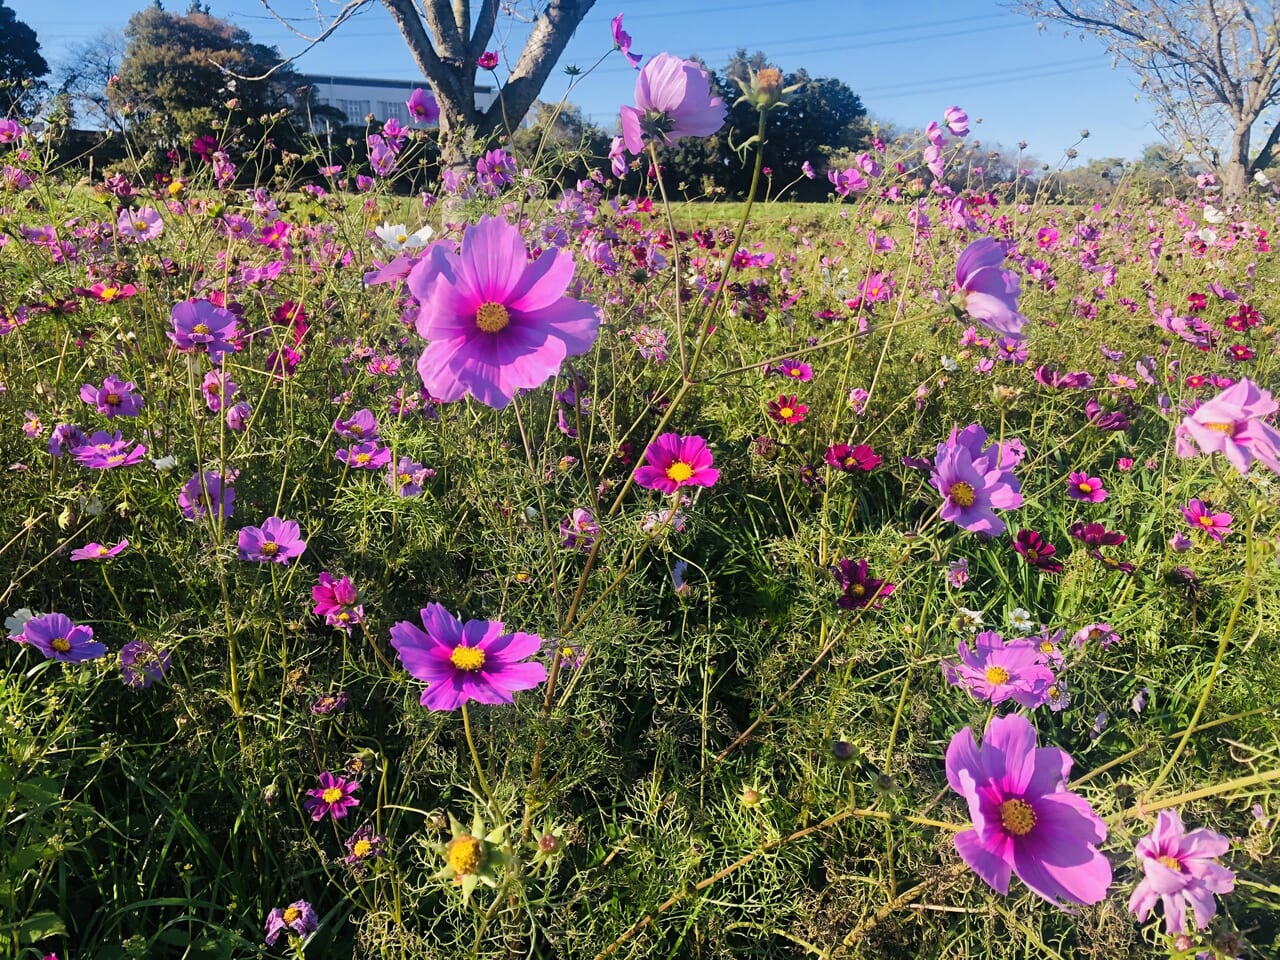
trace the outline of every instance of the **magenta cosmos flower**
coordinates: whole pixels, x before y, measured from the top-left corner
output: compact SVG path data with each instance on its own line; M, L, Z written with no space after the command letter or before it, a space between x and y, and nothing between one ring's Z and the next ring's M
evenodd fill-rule
M337 777L326 771L318 776L319 787L307 790L303 803L305 808L315 822L329 815L335 820L344 818L350 808L358 806L360 801L353 796L360 784L356 781Z
M123 682L129 687L145 689L157 681L163 679L171 664L171 654L166 650L158 650L146 640L138 639L126 643L119 651L119 662Z
M184 352L206 351L212 360L219 360L224 353L234 352L235 346L231 341L237 334L237 320L235 314L205 299L182 301L171 309L172 330L167 332L167 336Z
M1020 280L1017 274L1001 268L1006 256L1004 245L989 236L971 242L958 258L956 270L957 297L961 307L975 320L994 332L1013 340L1021 339L1026 317L1019 312L1017 301L1020 291Z
M1068 494L1070 498L1081 501L1093 503L1098 503L1107 499L1108 494L1101 479L1089 476L1086 471L1070 472L1068 479Z
M1205 533L1214 540L1220 542L1230 533L1233 520L1232 514L1224 512L1215 512L1204 502L1198 499L1191 499L1183 509L1183 516L1192 529Z
M287 564L306 550L306 542L301 539L299 525L296 521L284 520L273 516L266 519L261 527L249 526L242 528L238 534L239 557L243 560Z
M302 900L291 903L287 908L274 908L269 914L266 924L265 939L267 944L274 945L281 933L287 931L292 935L305 938L318 930L319 922L317 914L309 902Z
M453 401L469 394L490 407L504 408L518 389L538 386L557 373L565 357L585 353L595 341L599 324L599 313L593 305L564 296L576 268L571 254L547 249L531 264L521 232L501 218L486 216L465 231L460 252L454 255L438 245L410 272L407 284L421 306L416 323L417 332L430 342L416 365L425 387L436 400Z
M225 479L216 471L196 472L183 486L176 501L185 519L194 520L210 513L212 507L216 505L217 512L226 519L234 515L235 490L230 481L235 479L234 474Z
M428 683L419 700L422 705L433 710L452 711L471 700L488 704L513 703L514 692L534 688L547 679L546 666L536 662L521 662L542 647L541 637L523 632L504 633L501 621L473 620L462 623L441 605L433 603L422 609L420 615L424 630L407 621L396 622L391 629L392 644L406 670L414 677Z
M719 471L713 467L713 456L705 440L697 435L683 436L673 433L659 435L646 449L644 454L646 463L635 471L635 482L640 486L670 494L685 486L712 486L718 481Z
M429 124L434 123L438 120L440 113L438 104L433 94L424 88L416 88L406 103L410 116L415 123Z
M136 384L132 382L123 382L113 375L108 375L100 387L85 383L80 390L80 396L83 401L95 407L96 411L110 419L118 416L127 417L136 417L143 407L143 399L135 393Z
M106 652L105 645L93 639L93 631L90 627L76 624L63 614L52 613L31 619L24 624L21 634L12 638L20 639L38 650L47 658L70 663L81 662L102 657Z
M1255 459L1280 474L1280 432L1264 420L1276 412L1279 406L1270 393L1245 377L1201 405L1183 419L1177 430L1177 452L1180 457L1192 457L1200 453L1222 453L1239 472L1245 473Z
M1166 932L1172 935L1188 932L1186 906L1191 905L1195 929L1206 928L1217 911L1214 894L1230 893L1234 887L1234 873L1217 863L1215 859L1229 850L1229 840L1216 832L1202 828L1186 833L1177 811L1161 811L1153 832L1138 842L1134 852L1145 876L1130 898L1129 909L1139 921L1147 920L1157 902L1162 903Z
M612 35L616 49L620 51L633 68L639 69L643 56L631 51L632 38L622 27L623 14L619 13L611 22Z
M837 606L843 609L852 610L861 608L876 600L875 606L879 606L878 601L893 593L895 585L882 580L870 577L868 573L868 564L866 560L854 561L842 558L833 570L833 574L843 593L837 600Z
M76 447L71 453L86 468L103 470L134 465L141 462L147 450L146 446L141 444L133 445L133 441L123 439L120 431L109 434L104 431L96 431L85 443Z
M646 142L651 139L670 146L679 138L708 136L718 131L725 121L727 109L721 98L712 95L708 73L694 62L683 60L665 52L652 57L640 71L635 88L635 106L621 106L621 129L627 150L636 155L644 151Z
M128 539L123 539L113 546L108 546L95 542L91 542L82 547L73 550L70 555L71 561L98 560L105 560L118 555L130 545Z
M1095 846L1106 839L1107 827L1083 798L1066 790L1066 780L1074 761L1062 749L1036 746L1036 730L1025 717L1014 714L990 720L980 748L968 726L952 737L946 755L946 770L949 786L966 799L974 828L957 833L954 840L959 855L984 882L1003 895L1007 894L1011 873L1015 873L1034 893L1054 903L1094 904L1105 898L1112 874L1110 864Z
M995 704L1011 699L1022 706L1031 709L1041 705L1047 697L1047 689L1054 681L1053 671L1046 665L1044 656L1032 640L1017 639L1006 642L1000 635L991 630L977 634L972 651L963 640L958 645L958 661L943 661L942 665L945 678L950 685L966 687L975 698Z
M1022 502L1019 482L1011 468L1019 458L1011 451L1010 443L987 443L987 433L979 424L972 424L961 430L953 430L946 442L938 445L930 483L945 499L939 516L972 532L995 536L1004 532L1006 523L995 515L994 510L1017 508Z

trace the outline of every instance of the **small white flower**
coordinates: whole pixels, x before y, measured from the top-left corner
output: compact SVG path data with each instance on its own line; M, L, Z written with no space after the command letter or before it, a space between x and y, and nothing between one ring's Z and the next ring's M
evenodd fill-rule
M1224 214L1212 205L1206 204L1203 213L1204 219L1207 223L1214 224L1220 224L1225 222L1226 218Z
M420 249L426 246L434 232L430 225L426 225L411 234L404 223L391 225L385 222L373 230L387 251L413 250Z
M1217 239L1217 233L1211 227L1204 227L1199 230L1196 235L1201 241L1207 245L1213 245Z
M1012 609L1008 612L1007 617L1011 628L1021 633L1028 633L1034 629L1034 624L1029 612L1021 607Z
M958 361L948 356L944 355L940 357L940 364L943 369L949 372L955 372L958 368Z
M1261 186L1266 187L1272 183L1263 171L1260 170L1255 172L1253 180Z
M175 455L167 455L160 458L152 459L153 467L158 471L164 472L173 468L177 463Z
M28 608L20 608L4 620L4 626L11 639L21 635L27 622L35 617L32 610Z
M957 628L965 630L971 633L975 632L985 624L981 611L973 610L962 607L958 609L955 621Z

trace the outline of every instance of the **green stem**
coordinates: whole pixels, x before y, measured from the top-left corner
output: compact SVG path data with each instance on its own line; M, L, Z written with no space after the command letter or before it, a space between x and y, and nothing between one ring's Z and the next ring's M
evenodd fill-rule
M492 791L487 780L473 737L467 704L463 703L461 707L465 738L473 760L480 786L489 803L491 815L496 818L500 812Z

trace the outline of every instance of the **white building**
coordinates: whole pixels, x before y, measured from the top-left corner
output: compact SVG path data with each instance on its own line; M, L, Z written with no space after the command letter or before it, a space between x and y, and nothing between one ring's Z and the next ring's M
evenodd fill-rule
M367 116L371 114L380 122L393 118L408 126L410 119L406 102L416 88L428 88L425 80L406 81L305 74L301 79L313 89L316 103L333 107L343 112L350 124L363 125ZM498 98L494 87L476 85L476 108L483 112ZM317 126L324 127L322 120Z

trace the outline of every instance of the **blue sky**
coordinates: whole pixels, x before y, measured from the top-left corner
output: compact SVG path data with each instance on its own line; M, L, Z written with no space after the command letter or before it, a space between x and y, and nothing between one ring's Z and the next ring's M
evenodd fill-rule
M587 68L613 47L608 22L620 10L637 52L695 55L721 67L735 48L759 49L786 71L804 67L814 77L838 77L858 93L874 117L908 127L921 127L954 102L982 121L970 136L1011 148L1021 139L1038 160L1056 164L1085 127L1091 136L1078 147L1082 159L1109 156L1137 157L1145 144L1160 140L1149 104L1136 97L1135 77L1123 68L1114 69L1100 43L1050 24L1045 30L994 0L757 0L630 0L599 0L578 30L561 62ZM373 3L295 64L300 71L395 79L421 77L387 11ZM46 59L55 64L70 46L106 29L123 27L131 13L146 5L144 0L7 0L10 7L38 33ZM613 53L570 96L596 122L612 131L619 104L631 102L635 73ZM257 0L210 0L212 12L248 30L257 41L274 45L287 55L301 51L306 44L273 19ZM315 32L315 10L336 11L341 4L321 0L276 0L275 9L305 31ZM514 63L523 35L521 25L501 21L492 46ZM557 69L543 91L543 99L559 100L569 79ZM170 0L165 8L184 12L187 0Z

